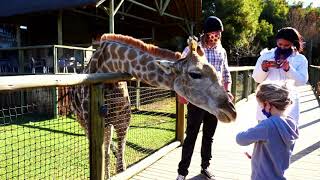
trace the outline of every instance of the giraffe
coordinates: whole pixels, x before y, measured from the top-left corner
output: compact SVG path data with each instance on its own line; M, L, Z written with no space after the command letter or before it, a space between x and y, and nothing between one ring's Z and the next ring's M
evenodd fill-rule
M128 73L137 79L150 85L174 91L181 96L185 97L188 101L200 107L217 116L220 121L225 122L230 122L236 120L236 112L232 103L228 100L228 96L221 85L214 67L207 62L202 49L198 46L196 41L191 38L188 41L191 51L185 58L181 58L181 54L149 44L147 44L137 39L127 36L115 34L104 34L101 38L100 46L93 55L88 65L84 71L86 73L96 73L115 72ZM119 93L121 98L110 99L106 104L118 104L117 108L113 109L108 107L109 111L105 115L105 137L106 157L105 161L106 167L106 177L109 178L109 170L108 166L110 162L109 158L112 126L114 126L117 135L118 143L118 151L116 155L117 161L117 173L125 170L124 155L125 142L130 120L130 101L127 87L125 81L111 84L105 86L106 90L105 95L116 92ZM89 105L88 88L81 87L80 92L72 94L73 100L72 102L81 126L85 128L87 135L89 122L88 109Z

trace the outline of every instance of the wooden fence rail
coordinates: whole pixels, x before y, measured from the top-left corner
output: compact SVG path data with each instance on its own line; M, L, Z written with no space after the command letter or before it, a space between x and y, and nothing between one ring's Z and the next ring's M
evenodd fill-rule
M90 86L91 90L91 101L91 115L92 123L89 128L94 130L95 133L90 135L90 179L104 179L104 157L103 132L104 124L103 119L99 114L99 107L103 101L103 91L99 84L119 81L123 80L134 80L134 78L128 74L112 73L98 73L96 74L67 74L45 75L33 75L0 77L0 91L9 91L32 88L47 87L69 86L74 85L86 84ZM233 81L232 92L235 96L238 93L237 84L243 86L240 98L245 98L255 90L255 83L251 80L249 75L253 68L254 67L232 67L231 72ZM173 145L168 145L166 150L162 149L157 152L157 157L153 156L151 160L147 158L145 159L150 163L144 163L137 168L137 165L131 167L121 174L116 175L117 178L129 177L146 168L145 166L155 161L165 154L165 152L171 151L167 148L171 149L177 147L177 142L174 142ZM186 125L185 116L185 106L176 102L176 138L182 145L184 138L184 133ZM240 76L238 76L241 71L243 79L239 83L238 80ZM124 176L123 173L127 173Z
M309 68L309 81L319 98L320 94L320 66L318 66L310 65Z

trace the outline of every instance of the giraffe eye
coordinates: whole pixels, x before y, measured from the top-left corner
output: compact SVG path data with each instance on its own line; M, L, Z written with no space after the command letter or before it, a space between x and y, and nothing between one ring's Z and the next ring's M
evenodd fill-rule
M188 73L191 78L196 79L201 79L202 75L198 73L190 72Z

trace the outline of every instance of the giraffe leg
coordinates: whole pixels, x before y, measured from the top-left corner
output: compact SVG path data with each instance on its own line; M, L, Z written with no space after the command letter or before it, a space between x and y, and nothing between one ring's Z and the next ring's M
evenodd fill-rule
M129 128L129 124L131 119L130 103L130 101L127 101L128 104L125 105L121 111L122 112L120 116L119 114L119 121L121 121L121 123L118 123L115 127L115 131L116 129L118 143L117 160L117 173L124 171L126 168L125 159L124 154L125 156L125 148L126 144L127 134Z
M124 155L126 143L126 136L128 128L129 127L122 127L126 129L123 129L117 133L118 147L117 152L117 156L116 154L117 159L116 168L118 174L126 169L125 159Z
M113 126L111 125L106 125L104 132L104 136L105 150L105 178L108 179L110 178L110 145L112 141L112 136Z

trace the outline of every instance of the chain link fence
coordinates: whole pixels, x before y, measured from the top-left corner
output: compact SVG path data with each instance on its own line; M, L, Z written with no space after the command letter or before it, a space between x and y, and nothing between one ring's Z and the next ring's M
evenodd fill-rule
M59 87L40 88L12 91L0 92L0 179L90 179L89 141L84 129L79 123L70 98L70 90L79 89L80 86L70 86L68 87ZM171 91L148 87L127 86L131 101L123 97L123 90L115 88L110 89L105 85L105 103L108 113L105 119L105 127L104 140L106 147L106 172L112 176L131 166L168 144L175 140L176 128L176 107L175 94ZM111 124L113 128L109 129Z
M0 114L0 179L85 179L89 177L88 140L85 135L83 130L75 120L73 116L55 114L57 107L57 111L64 108L70 107L55 106L55 97L56 88L37 88L11 92L0 92L0 98L10 99L10 101L1 101Z

